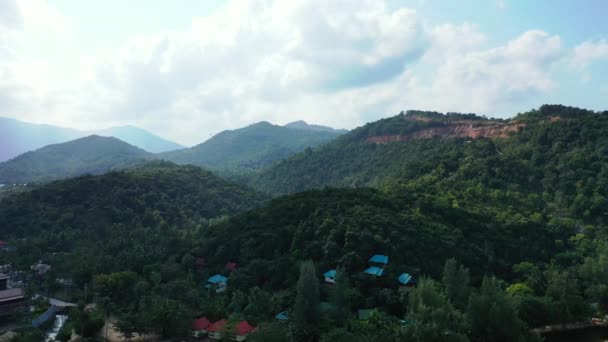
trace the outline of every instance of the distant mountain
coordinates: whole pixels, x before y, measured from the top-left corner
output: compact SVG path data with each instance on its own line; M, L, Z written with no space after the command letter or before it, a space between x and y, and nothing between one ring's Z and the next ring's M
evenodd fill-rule
M0 184L23 183L38 181L46 181L77 176L84 174L99 174L115 169L124 168L140 164L153 158L152 154L112 137L104 137L93 135L65 143L50 145L32 152L28 152L17 157L0 164Z
M160 154L159 157L179 164L190 164L215 169L223 169L254 170L262 168L293 154L304 150L308 147L314 147L330 141L342 134L338 131L328 130L292 128L283 126L274 125L267 122L260 122L240 129L224 131L216 135L207 141L191 148Z
M184 148L184 146L178 144L155 135L145 130L132 126L120 126L106 129L88 132L88 133L97 135L114 137L152 153L160 153Z
M300 129L315 131L334 132L341 134L347 133L349 131L345 129L335 129L330 127L319 125L309 124L303 120L299 120L299 121L292 122L285 125L284 126L284 127Z
M150 152L157 153L183 148L183 146L177 144L159 137L139 128L131 126L123 126L94 131L83 131L56 126L39 124L28 123L13 119L0 117L0 162L5 161L26 152L35 150L51 144L58 144L94 134L105 136L112 136Z
M56 126L27 123L12 119L0 117L0 161L4 161L26 152L38 149L47 145L60 143L72 140L83 136L83 133L76 130Z

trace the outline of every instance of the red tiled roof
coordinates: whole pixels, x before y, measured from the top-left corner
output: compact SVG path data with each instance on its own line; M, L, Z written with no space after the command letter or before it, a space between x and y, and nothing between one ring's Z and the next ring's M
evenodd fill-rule
M235 326L235 330L237 334L237 335L242 336L250 333L254 331L256 328L252 326L246 321L241 321Z
M205 317L201 317L203 318L199 318L193 321L192 328L192 330L194 330L198 331L207 329L208 327L212 325L212 323Z
M198 256L195 260L195 264L198 266L204 266L206 262L205 263L205 258L199 257Z
M227 323L227 320L223 319L222 320L215 322L206 329L210 332L218 332L222 330Z
M3 246L7 244L7 242L2 240L0 240L0 246Z
M225 267L227 269L232 271L236 269L237 267L237 263L235 262L228 262Z

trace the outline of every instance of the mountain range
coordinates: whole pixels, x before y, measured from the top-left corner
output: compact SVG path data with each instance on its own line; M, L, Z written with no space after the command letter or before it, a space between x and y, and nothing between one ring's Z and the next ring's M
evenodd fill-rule
M93 135L61 143L49 145L31 152L27 152L4 162L0 163L0 184L40 182L72 177L88 173L97 174L112 170L131 167L153 159L162 159L176 163L200 166L225 174L249 172L261 169L304 149L325 143L342 134L345 130L334 130L328 127L307 124L301 121L296 123L280 126L262 122L239 129L221 132L210 139L194 147L155 154L137 147L143 145L158 148L162 147L162 140L152 139L149 133L134 127L121 127L105 130L98 135ZM47 139L61 139L81 132L49 126L27 126L11 136L17 136L30 129L37 129L40 136L54 131ZM129 143L116 137L127 136L138 144ZM13 143L16 139L9 138Z
M142 129L132 126L122 126L90 131L82 131L73 129L50 125L28 123L13 119L0 117L0 162L13 158L23 153L41 148L48 145L62 143L90 135L111 136L150 152L157 153L183 148L183 146L159 137Z

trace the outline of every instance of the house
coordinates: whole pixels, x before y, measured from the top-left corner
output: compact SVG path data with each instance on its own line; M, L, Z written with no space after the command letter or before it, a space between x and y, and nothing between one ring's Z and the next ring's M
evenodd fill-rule
M324 273L325 281L325 282L334 284L335 283L336 271L335 269L331 269Z
M212 324L206 317L202 317L194 320L192 324L192 336L195 337L201 337L207 334L207 330Z
M227 324L228 323L226 319L222 319L222 320L216 322L210 325L207 329L208 334L209 338L217 340L221 340L223 337L224 330Z
M31 267L31 271L32 269L37 275L42 276L46 274L47 272L51 270L51 265L45 264L41 262L43 261L38 261L38 263L37 263Z
M288 313L287 311L282 311L284 312L281 312L276 315L275 314L275 319L279 320L280 321L285 321L289 320Z
M374 255L369 259L369 263L374 264L377 266L383 267L387 265L389 261L389 260L388 256L384 255Z
M6 241L0 240L0 251L7 251L11 250L11 248Z
M228 264L225 265L225 269L231 271L233 271L237 269L238 264L235 262L230 262L232 261L226 263Z
M215 288L216 292L222 292L226 291L228 278L222 275L218 274L216 274L208 279L207 283L209 283L204 287L211 288Z
M6 315L11 314L21 308L25 307L27 303L26 298L25 291L21 288L8 288L9 275L4 274L0 274L0 315Z
M405 286L414 286L416 283L416 281L410 274L406 273L402 273L398 278L399 283Z
M256 327L252 326L246 321L242 321L238 323L237 323L234 330L235 336L232 337L232 340L237 341L245 341L250 333L255 331Z
M384 270L385 269L376 266L372 266L363 271L365 272L364 273L372 275L379 277L383 274Z

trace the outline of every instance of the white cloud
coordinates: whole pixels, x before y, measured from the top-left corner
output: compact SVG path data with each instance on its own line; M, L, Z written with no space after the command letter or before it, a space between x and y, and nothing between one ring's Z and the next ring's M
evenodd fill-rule
M587 67L594 62L598 60L604 59L608 59L608 40L604 39L593 41L587 41L582 43L575 47L571 57L571 64L578 68L583 69Z
M82 58L85 69L76 83L66 85L45 60L32 61L18 59L18 43L13 44L16 54L4 68L0 66L0 109L18 118L66 124L73 122L89 128L120 124L135 124L182 143L194 144L223 129L237 127L263 120L279 123L302 119L317 123L349 128L408 108L493 113L496 107L552 91L552 69L565 53L560 38L541 31L528 31L502 46L488 47L488 37L472 23L430 25L413 9L388 7L388 0L286 1L255 1L235 0L207 17L195 18L188 29L134 37L119 50ZM6 20L6 26L19 35L44 28L58 36L69 35L71 25L63 15L41 0L36 0L26 7L11 1L2 4L15 13ZM27 24L37 17L42 18L39 25ZM0 27L0 37L9 30Z

